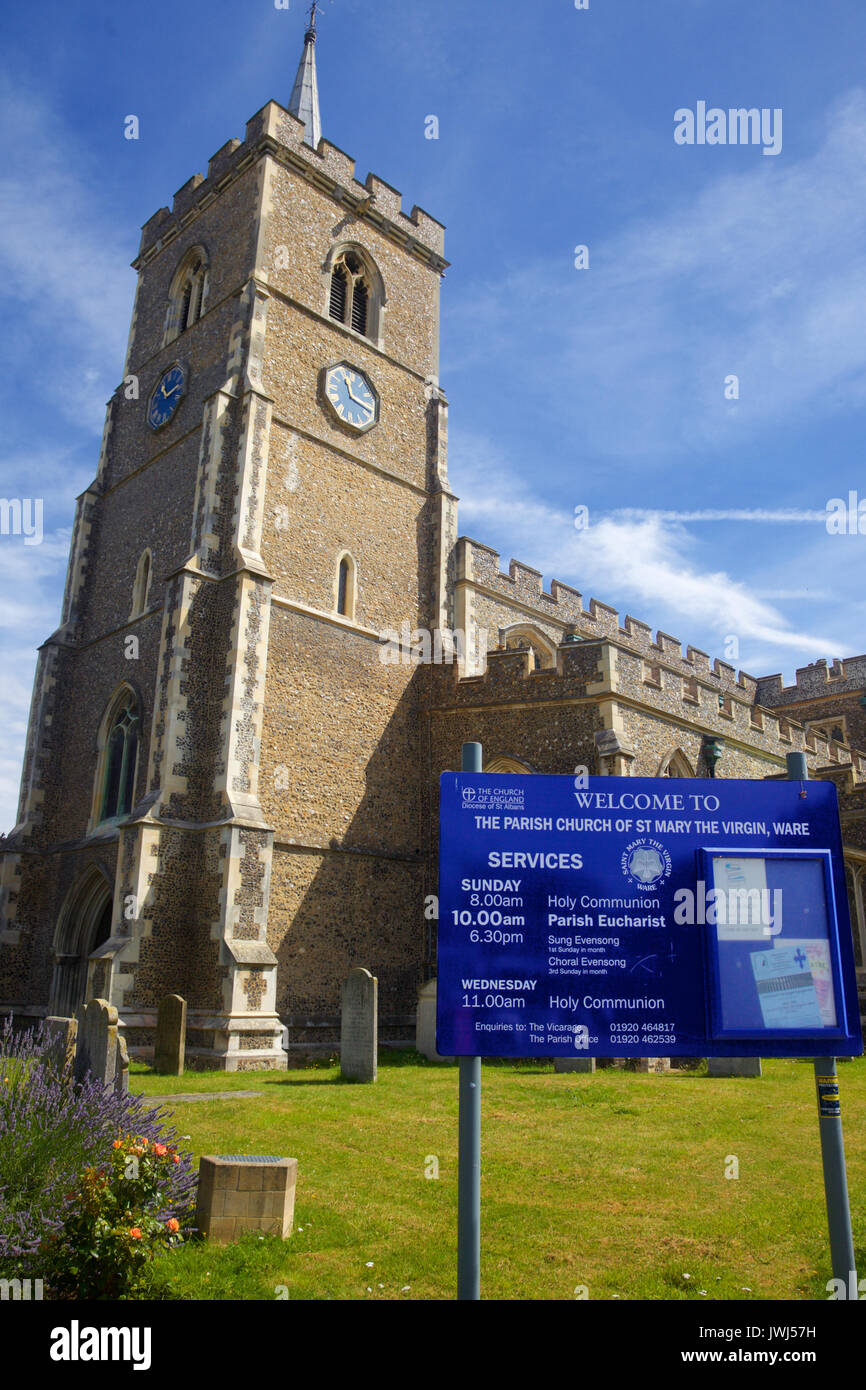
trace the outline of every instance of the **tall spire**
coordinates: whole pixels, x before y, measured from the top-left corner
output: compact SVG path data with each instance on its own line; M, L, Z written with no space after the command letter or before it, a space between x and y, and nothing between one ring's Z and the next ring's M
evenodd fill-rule
M316 149L322 135L315 56L316 28L316 18L319 7L317 3L312 3L310 10L310 20L305 36L305 44L289 105L289 112L304 122L305 128L304 142Z

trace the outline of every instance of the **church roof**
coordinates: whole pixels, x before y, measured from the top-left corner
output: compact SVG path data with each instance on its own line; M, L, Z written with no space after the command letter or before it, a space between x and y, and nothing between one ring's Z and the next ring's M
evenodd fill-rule
M300 61L288 109L290 113L302 120L305 126L304 142L317 149L322 133L315 56L317 4L311 6L310 23L305 35L304 51Z

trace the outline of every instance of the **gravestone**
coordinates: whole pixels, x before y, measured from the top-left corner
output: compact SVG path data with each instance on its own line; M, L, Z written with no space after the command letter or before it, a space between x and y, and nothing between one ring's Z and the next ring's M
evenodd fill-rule
M76 1080L82 1081L89 1072L105 1086L113 1085L117 1068L118 1020L117 1009L104 999L94 998L86 1005L78 1032L74 1069Z
M637 1072L645 1074L665 1074L670 1072L671 1068L670 1058L665 1057L637 1058Z
M432 978L419 988L416 1018L416 1050L430 1061L444 1061L453 1062L454 1058L441 1056L436 1049L437 980Z
M45 1019L44 1048L42 1055L42 1063L61 1074L70 1071L74 1067L78 1026L76 1018L50 1016Z
M153 1067L154 1072L170 1075L183 1075L185 1059L186 1025L187 1003L181 996L172 994L164 997L159 1001Z
M554 1062L554 1073L567 1073L571 1072L589 1074L594 1074L596 1070L596 1059L591 1057L555 1057Z
M377 998L378 980L365 968L356 968L351 971L342 988L341 1033L341 1073L344 1079L364 1083L375 1082L377 1078Z
M116 1068L114 1082L115 1090L122 1093L128 1093L129 1087L129 1060L126 1041L123 1035L119 1033L117 1043Z
M757 1057L721 1057L707 1059L708 1076L715 1077L762 1077L761 1059Z

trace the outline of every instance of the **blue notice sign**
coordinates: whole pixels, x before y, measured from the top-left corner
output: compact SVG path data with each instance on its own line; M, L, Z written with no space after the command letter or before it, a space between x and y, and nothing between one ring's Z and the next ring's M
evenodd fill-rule
M445 773L441 779L437 1048L445 1056L769 1056L860 1055L862 1047L836 788L827 782L612 778Z

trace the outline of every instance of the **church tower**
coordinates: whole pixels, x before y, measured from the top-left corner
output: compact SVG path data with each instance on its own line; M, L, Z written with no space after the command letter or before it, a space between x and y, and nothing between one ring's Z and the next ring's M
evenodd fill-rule
M69 1015L95 993L116 1004L133 1054L148 1055L159 998L175 992L187 998L190 1062L229 1070L284 1065L280 1027L299 1048L326 1047L335 1040L342 979L361 964L379 976L382 1035L407 1037L418 984L425 975L429 752L422 711L422 670L381 660L383 630L453 627L449 601L457 512L446 469L447 404L438 384L439 287L444 268L442 226L372 174L359 183L353 160L320 135L314 4L289 110L271 101L248 123L244 140L231 140L144 226L137 260L138 284L123 380L109 403L96 478L78 501L60 626L40 648L17 825L1 846L0 1009Z

